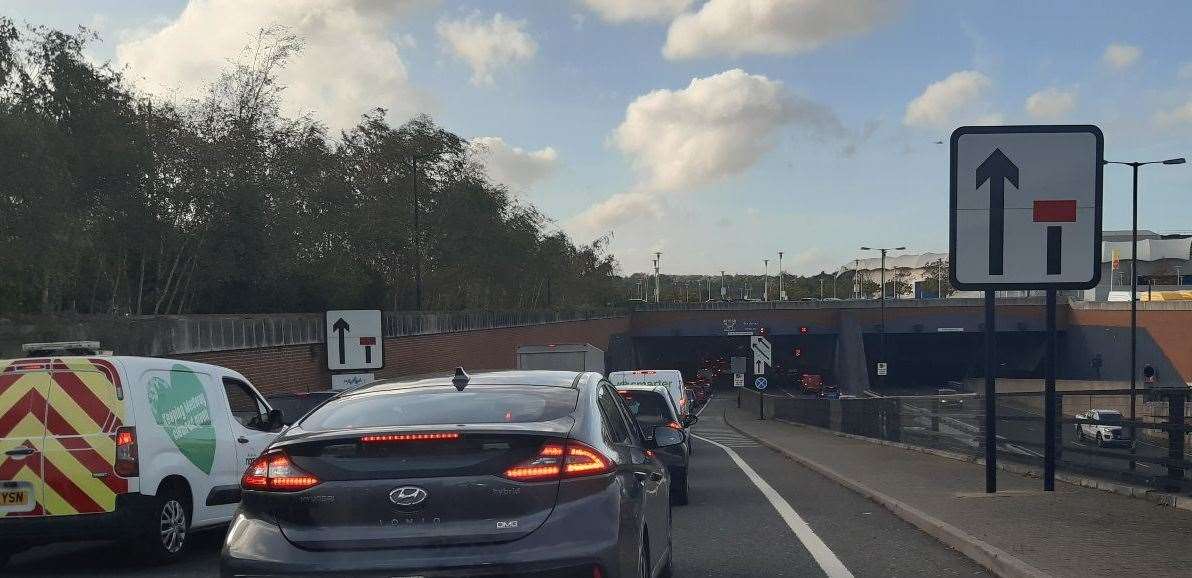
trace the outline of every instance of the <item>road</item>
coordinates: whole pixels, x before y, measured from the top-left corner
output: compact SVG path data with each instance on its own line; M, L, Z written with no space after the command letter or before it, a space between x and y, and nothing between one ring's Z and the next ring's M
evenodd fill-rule
M730 430L719 415L734 398L713 399L694 428L696 448L691 461L690 505L675 508L673 538L676 577L735 576L825 576L824 562L832 560L854 576L989 576L982 568L867 500ZM44 547L18 555L6 570L13 576L161 576L164 569L139 567L119 544L90 543ZM215 575L222 531L198 533L186 559L168 568L169 576L180 578ZM767 496L728 452L732 452L774 492ZM796 517L782 516L776 506L786 502ZM104 568L101 573L71 574L81 568Z

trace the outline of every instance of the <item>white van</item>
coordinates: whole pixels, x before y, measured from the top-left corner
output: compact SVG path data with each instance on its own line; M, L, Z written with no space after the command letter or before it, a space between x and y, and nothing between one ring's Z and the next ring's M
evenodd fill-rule
M683 378L681 372L677 370L635 370L613 372L608 377L609 381L616 387L623 385L645 385L649 386L658 385L665 386L678 406L680 415L686 415L690 413L689 407L691 402L686 394Z
M112 538L136 546L142 556L153 561L171 561L184 552L190 530L229 522L240 501L240 482L247 465L268 445L282 427L280 412L271 410L257 390L239 373L213 365L156 358L103 356L0 359L0 565L21 549L56 541Z

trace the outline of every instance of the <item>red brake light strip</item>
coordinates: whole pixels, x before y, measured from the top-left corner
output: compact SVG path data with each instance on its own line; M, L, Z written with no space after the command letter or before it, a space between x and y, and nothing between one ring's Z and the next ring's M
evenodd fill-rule
M428 433L384 434L362 436L359 440L363 443L375 443L417 441L450 440L457 439L461 436L458 432L430 432Z

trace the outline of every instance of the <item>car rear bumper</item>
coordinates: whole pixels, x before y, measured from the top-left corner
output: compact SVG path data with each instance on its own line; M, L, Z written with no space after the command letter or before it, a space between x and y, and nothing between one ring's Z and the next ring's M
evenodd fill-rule
M559 504L543 525L525 537L507 543L438 547L322 551L300 548L289 541L275 523L240 510L233 520L221 552L221 576L305 576L319 574L366 576L419 576L430 578L465 576L593 576L592 567L598 564L604 577L623 576L619 567L623 558L618 515L620 504L614 484L607 490L579 500Z
M139 493L118 494L114 511L105 513L46 516L10 516L0 517L0 533L8 545L15 545L20 548L64 541L107 539L126 535L132 529L138 529L139 521L144 520L153 507L153 498Z

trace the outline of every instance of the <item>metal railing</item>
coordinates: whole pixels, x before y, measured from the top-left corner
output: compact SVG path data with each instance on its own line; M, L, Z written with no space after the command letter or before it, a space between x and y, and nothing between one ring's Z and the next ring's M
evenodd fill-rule
M1069 390L1057 392L1057 467L1071 472L1183 493L1192 490L1192 462L1187 451L1192 425L1187 422L1192 391L1187 388L1154 388L1139 390L1140 405L1136 420L1122 419L1119 425L1074 417L1089 409L1114 409L1128 402L1130 389L1092 390ZM767 413L780 419L862 436L959 453L975 459L984 457L984 396L979 394L936 395L854 398L836 400L766 396ZM1042 396L1038 391L997 394L997 449L999 458L1042 467L1044 447ZM1118 434L1086 427L1084 436L1079 434L1079 425L1121 426ZM1129 430L1132 426L1136 433L1131 446Z

